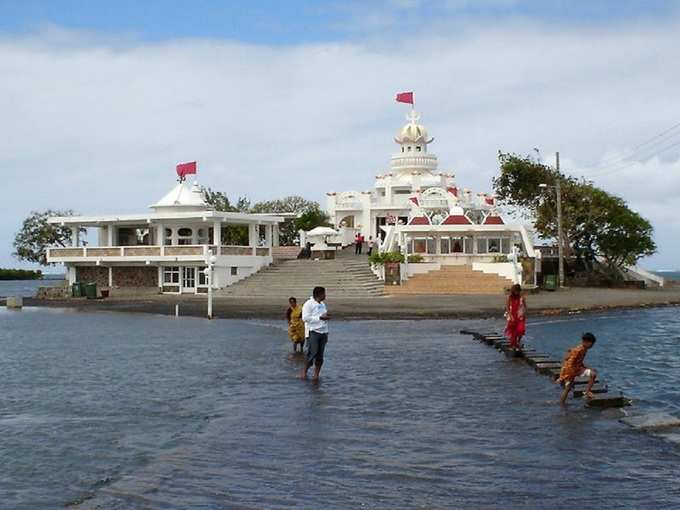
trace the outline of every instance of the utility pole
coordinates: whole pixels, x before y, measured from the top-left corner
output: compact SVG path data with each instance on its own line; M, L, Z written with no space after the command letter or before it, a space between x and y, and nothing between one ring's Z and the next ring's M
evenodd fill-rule
M557 177L555 186L556 198L557 219L558 241L558 275L559 287L563 289L565 280L564 273L563 248L562 219L561 192L561 180L560 167L559 152L556 152L556 163Z
M207 258L206 262L207 266L204 270L204 273L206 277L208 286L208 307L207 318L212 320L213 316L213 290L214 270L214 266L216 262L216 257L213 253L212 250L208 250L207 254Z

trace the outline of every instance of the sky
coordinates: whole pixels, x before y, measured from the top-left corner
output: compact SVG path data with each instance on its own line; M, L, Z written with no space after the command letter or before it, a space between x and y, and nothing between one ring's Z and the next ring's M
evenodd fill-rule
M558 150L564 172L585 178L628 201L631 207L654 223L658 253L641 262L650 269L680 268L680 103L677 90L680 79L680 3L653 1L387 0L365 1L125 1L117 2L0 0L0 213L0 267L29 267L12 258L12 240L22 221L32 210L70 208L82 214L143 212L175 184L174 165L180 161L198 160L200 184L255 201L297 194L325 203L326 191L370 190L375 175L388 169L396 131L405 122L406 106L394 102L395 92L413 90L422 120L435 140L429 149L438 155L441 170L455 173L459 186L491 192L491 180L498 171L497 151L536 154L551 164Z

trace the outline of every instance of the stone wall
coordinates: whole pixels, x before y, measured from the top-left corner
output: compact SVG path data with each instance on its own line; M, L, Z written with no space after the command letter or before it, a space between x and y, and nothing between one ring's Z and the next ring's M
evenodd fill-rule
M133 266L129 267L113 267L113 283L114 287L158 287L158 271L157 267L151 266Z
M108 279L108 268L100 266L78 266L76 269L76 281L84 284L93 282L97 284L98 287L108 287L109 280Z

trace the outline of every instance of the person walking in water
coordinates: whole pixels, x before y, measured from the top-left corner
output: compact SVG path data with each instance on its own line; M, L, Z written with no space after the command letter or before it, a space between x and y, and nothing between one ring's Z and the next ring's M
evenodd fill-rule
M595 345L596 337L591 333L583 333L581 344L569 350L563 362L560 375L556 382L564 386L559 403L564 404L568 397L570 391L574 385L574 381L576 377L588 377L588 382L584 394L586 398L592 398L592 387L597 377L597 373L593 368L588 368L583 364L588 351Z
M520 284L516 284L511 287L511 290L506 302L506 308L505 313L507 320L507 324L505 330L505 336L509 339L511 348L516 351L521 350L520 342L526 331L526 320L527 308L525 299L521 293L522 290Z
M305 339L305 328L304 323L302 320L302 307L298 305L295 297L289 297L289 307L287 310L286 314L288 325L288 333L290 341L293 343L293 352L298 352L298 345L299 347L299 352L302 353Z
M302 370L301 378L306 379L309 368L314 364L314 369L313 380L318 380L321 368L323 364L325 347L328 340L328 323L329 317L325 303L326 295L325 288L321 287L315 287L311 296L304 304L302 310L302 318L309 331L308 344L308 349L306 355L305 363Z

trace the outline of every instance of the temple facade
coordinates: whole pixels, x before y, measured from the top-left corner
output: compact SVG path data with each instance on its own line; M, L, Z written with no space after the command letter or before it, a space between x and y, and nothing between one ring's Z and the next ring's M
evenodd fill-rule
M204 270L213 258L212 288L223 288L252 274L272 263L272 247L278 244L278 225L283 219L276 216L214 211L206 202L202 190L196 182L191 185L181 179L179 183L150 208L149 212L128 215L116 214L88 216L53 217L48 220L51 224L69 227L72 232L72 246L48 248L47 262L65 264L68 282L96 282L100 288L109 288L114 295L119 289L146 290L153 292L191 294L207 292L209 278ZM94 229L87 238L96 238L96 244L80 238L81 229Z
M376 176L373 189L368 191L327 192L327 209L336 227L362 233L366 239L372 238L379 241L380 251L400 251L407 255L420 255L417 259L440 265L473 264L486 270L506 275L516 281L522 280L519 259L532 259L535 255L532 240L525 226L508 220L499 209L493 196L484 192L475 192L458 184L454 174L439 171L437 156L429 151L433 139L420 121L420 117L413 108L407 117L407 122L398 132L394 139L398 150L391 158L390 170ZM515 266L511 272L508 265L496 265L511 258L515 259Z

